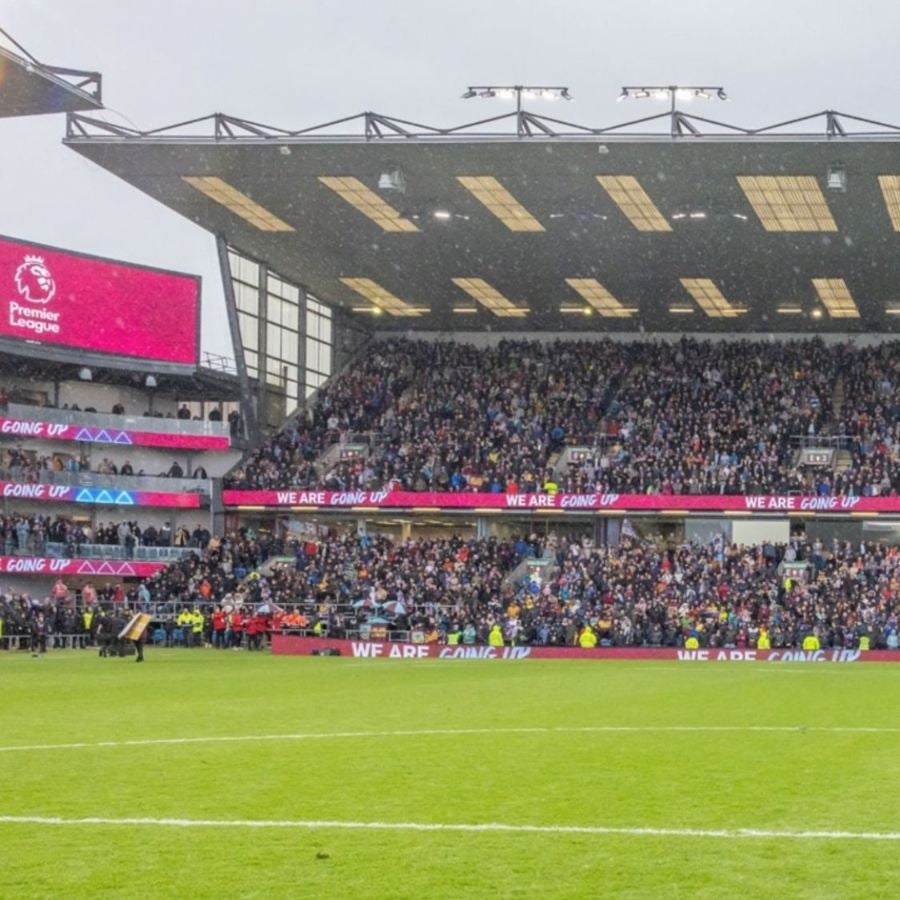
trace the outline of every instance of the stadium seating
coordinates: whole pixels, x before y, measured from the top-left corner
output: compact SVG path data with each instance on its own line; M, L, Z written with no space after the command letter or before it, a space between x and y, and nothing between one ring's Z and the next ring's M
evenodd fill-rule
M505 341L490 349L445 342L394 340L377 342L354 366L323 388L313 408L251 454L228 478L229 487L249 489L304 487L466 491L541 491L645 493L779 493L880 495L894 493L900 485L896 462L900 390L896 343L868 349L813 340L798 342L684 340L676 343L552 342ZM821 446L838 451L829 466L804 465L797 455L802 446ZM588 449L572 464L561 451L577 445Z

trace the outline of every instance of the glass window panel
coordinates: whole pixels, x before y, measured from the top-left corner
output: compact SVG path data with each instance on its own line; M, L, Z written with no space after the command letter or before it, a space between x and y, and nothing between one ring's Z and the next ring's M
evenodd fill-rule
M258 320L254 317L239 312L239 319L241 338L245 349L258 350Z
M299 341L299 337L296 332L283 330L282 337L282 359L286 362L296 365L299 361L300 352Z
M286 303L283 307L283 319L282 324L296 333L299 329L299 306Z
M235 291L237 309L257 315L259 302L258 293L256 289L238 282L235 285Z
M329 376L331 372L331 361L332 349L330 345L322 343L320 344L319 359L319 371Z
M229 255L230 268L233 276L238 279L249 284L258 286L260 278L259 264L232 251Z
M282 314L282 302L277 296L270 294L267 303L267 317L269 321L277 324L281 324Z
M306 367L308 371L319 371L319 351L320 343L308 337L306 343Z

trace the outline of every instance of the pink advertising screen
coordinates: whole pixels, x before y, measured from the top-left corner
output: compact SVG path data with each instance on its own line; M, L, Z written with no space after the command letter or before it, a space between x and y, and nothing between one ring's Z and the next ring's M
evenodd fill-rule
M0 236L0 336L113 355L194 366L198 359L200 280L196 277L97 258Z

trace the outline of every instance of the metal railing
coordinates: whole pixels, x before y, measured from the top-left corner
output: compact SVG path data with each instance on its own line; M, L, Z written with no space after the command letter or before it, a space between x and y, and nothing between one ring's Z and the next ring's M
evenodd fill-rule
M186 557L193 553L200 553L200 549L193 547L156 547L136 546L130 550L122 545L91 544L85 543L73 545L49 541L45 546L45 556L52 558L69 558L68 549L75 549L74 558L81 558L105 560L152 561L176 561Z
M857 439L852 436L846 435L793 435L791 438L791 445L796 448L801 449L814 449L818 448L831 450L848 449L852 449L855 444Z
M149 416L116 415L109 413L102 413L59 409L52 407L40 407L16 403L9 403L7 415L11 418L71 425L84 425L88 426L170 434L185 434L209 436L230 436L229 423L221 421L183 419Z

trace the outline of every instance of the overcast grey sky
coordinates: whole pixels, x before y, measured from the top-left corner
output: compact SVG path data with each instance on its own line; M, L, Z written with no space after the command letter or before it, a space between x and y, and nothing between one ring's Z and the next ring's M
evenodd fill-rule
M628 83L722 83L733 100L703 110L727 121L754 126L830 108L892 122L900 121L896 89L900 57L896 51L900 4L891 0L861 0L854 4L832 0L685 0L681 1L534 0L209 0L0 0L0 23L41 62L101 70L108 118L150 128L218 111L295 129L368 109L437 125L454 124L508 109L504 101L460 100L460 93L468 83L552 83L569 85L577 101L564 107L565 118L591 124L608 124L663 108L658 101L615 103L620 85ZM230 354L212 236L60 145L65 125L62 115L2 121L0 232L60 246L200 274L204 279L203 349Z

